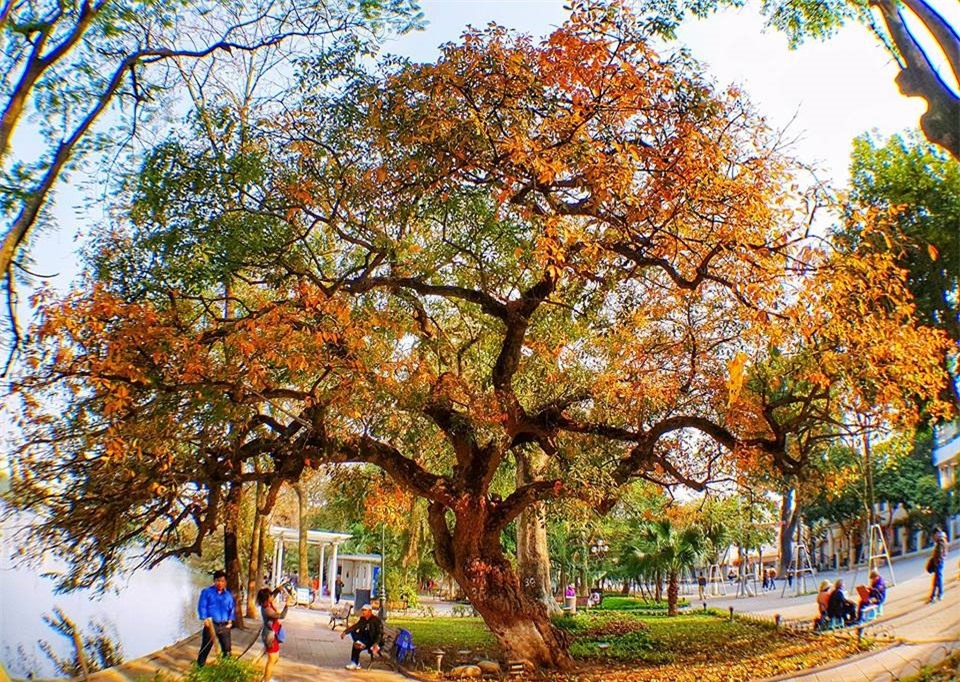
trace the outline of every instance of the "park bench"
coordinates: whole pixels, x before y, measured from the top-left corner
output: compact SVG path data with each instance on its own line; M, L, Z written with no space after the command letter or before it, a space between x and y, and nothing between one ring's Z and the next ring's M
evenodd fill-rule
M822 631L840 630L849 627L855 627L874 620L883 614L883 603L879 604L871 604L864 607L861 614L861 620L858 622L847 623L841 618L830 618L814 628Z
M346 628L349 624L349 618L352 612L353 604L345 602L332 608L330 616L330 623L331 629L335 630L339 624Z
M371 650L367 650L370 655L370 660L367 667L371 668L378 664L383 664L396 671L399 666L413 661L416 654L416 649L410 632L404 629L395 628L384 625L380 648L379 652L375 655Z

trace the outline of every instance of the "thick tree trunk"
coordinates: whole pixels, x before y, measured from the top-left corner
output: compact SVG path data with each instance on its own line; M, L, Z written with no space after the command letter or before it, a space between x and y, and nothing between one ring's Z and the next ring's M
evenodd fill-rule
M417 498L411 496L406 525L406 540L401 560L401 566L404 570L404 575L409 578L410 568L415 570L419 567L422 535L422 506ZM419 579L419 574L414 578Z
M798 522L800 518L799 507L796 503L796 489L792 488L782 497L780 509L780 535L779 539L780 559L779 574L785 578L792 565L794 549L794 539Z
M307 535L309 528L307 516L307 496L306 491L302 483L298 482L292 486L297 495L298 503L298 586L309 586L309 561Z
M224 561L227 578L227 586L233 595L235 602L235 619L234 626L241 629L244 627L244 616L240 578L241 574L241 568L238 547L239 522L241 516L242 484L238 482L230 483L230 485L224 508Z
M679 575L677 571L670 571L668 579L667 601L668 603L668 616L674 616L678 615L679 585Z
M269 519L269 514L262 514L261 523L259 530L259 539L257 555L257 563L260 568L260 575L258 575L258 584L262 585L262 578L266 564L266 549L268 533Z
M261 550L261 530L265 518L261 511L266 492L266 487L263 482L258 481L256 487L256 494L248 563L246 616L254 619L257 615L257 608L255 603L256 593L262 585L263 568L262 566L263 554Z
M517 565L523 591L529 598L540 601L545 605L548 615L560 615L561 609L552 594L550 565L546 521L546 509L544 503L535 503L526 508L520 515L517 522ZM548 461L542 451L537 450L539 457L530 452L517 456L517 471L516 476L518 488L539 478L539 469Z
M455 527L449 528L445 508L438 504L432 504L429 513L430 527L435 539L435 555L438 565L456 580L497 640L506 660L526 660L538 668L568 669L574 663L568 654L566 636L553 626L543 601L529 597L521 587L518 573L502 553L499 531L486 528L488 502L485 496L462 495L458 506Z

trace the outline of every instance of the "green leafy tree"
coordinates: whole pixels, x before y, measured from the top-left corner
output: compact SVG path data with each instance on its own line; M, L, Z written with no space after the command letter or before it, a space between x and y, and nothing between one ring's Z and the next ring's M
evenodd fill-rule
M805 505L806 520L811 526L838 525L847 537L855 540L874 519L869 508L870 504L886 503L891 510L898 505L908 512L907 523L911 529L931 530L944 521L948 507L948 493L939 487L935 469L931 463L930 432L926 430L916 434L900 434L872 447L872 456L867 460L860 450L839 443L825 450L811 466L811 477L821 484L814 486L815 493ZM890 514L885 530L888 536L893 532L894 517ZM872 495L866 483L872 478L873 484ZM853 563L858 557L851 555L848 559ZM871 476L867 476L868 465L871 469Z
M573 497L603 512L614 507L619 489L638 480L703 489L716 479L725 459L760 470L803 464L785 445L789 434L835 416L832 400L871 382L877 408L910 419L911 395L937 387L939 335L915 329L898 280L876 260L848 263L857 276L831 278L840 268L807 269L827 257L803 247L806 216L798 212L792 164L737 92L715 93L683 53L668 60L652 52L643 25L602 5L577 2L568 22L539 44L498 27L469 32L431 64L392 63L381 78L360 79L326 99L310 87L299 107L263 124L265 169L250 233L267 248L247 251L226 295L216 276L188 290L162 284L153 292L139 283L154 275L155 262L123 258L155 234L203 255L190 188L169 186L169 204L143 213L103 250L117 257L124 287L105 281L48 305L22 393L28 435L20 452L20 504L51 509L41 533L91 539L86 546L60 542L67 555L79 549L104 561L92 566L75 555L81 575L109 573L122 546L146 537L155 551L191 551L188 534L207 535L222 510L218 497L226 484L294 478L323 464L368 463L380 468L406 494L425 498L436 563L457 581L495 634L506 655L560 668L571 660L543 602L526 595L511 558L512 527L523 511L540 502ZM762 361L778 343L798 356L790 396L780 396L772 371L767 384L737 383L730 363L748 349ZM528 449L538 449L547 462L533 477L517 480L515 460ZM876 336L899 338L902 352L879 358ZM109 497L119 479L140 496ZM51 414L43 396L56 396L64 408ZM858 314L848 312L851 291L860 294ZM43 481L63 482L52 496Z
M680 578L684 572L695 567L703 558L711 548L710 539L700 526L692 524L679 527L667 517L658 521L646 522L640 529L635 544L627 547L621 558L628 571L652 581L659 582L665 580L667 584L668 615L675 616L678 612Z
M841 247L863 252L892 252L899 266L907 271L907 283L916 304L919 317L928 325L943 330L953 342L955 351L946 359L954 377L947 387L955 404L960 405L956 368L956 348L960 346L960 229L960 161L949 157L932 145L912 136L892 136L885 141L866 135L854 140L851 167L851 187L845 222L836 234ZM873 212L883 215L883 221L865 221L863 216Z
M892 506L900 504L908 511L911 529L922 529L928 532L943 524L949 510L950 493L940 487L936 469L932 463L932 436L929 430L924 430L919 433L905 454L905 448L894 443L886 450L889 454L877 461L875 477L876 499Z
M772 542L776 536L776 503L768 497L765 490L741 486L736 495L708 499L699 511L700 521L711 544L711 554L709 558L715 563L720 563L723 553L729 544L742 548L745 552L759 548L763 545Z
M81 169L83 160L94 150L109 151L114 159L138 131L172 104L170 96L182 77L199 68L189 61L200 60L207 75L225 67L224 62L244 52L257 61L256 53L266 48L283 48L288 58L313 39L314 50L323 39L348 34L367 39L383 28L404 30L419 24L417 6L405 0L365 0L359 4L318 2L314 0L215 2L136 0L39 0L27 2L6 1L0 4L0 83L4 84L0 107L0 274L3 278L15 346L20 341L13 309L16 277L29 272L22 257L31 230L40 222L58 180ZM26 121L37 122L18 139L14 132ZM111 132L102 123L109 118L118 128ZM278 67L287 59L273 59Z

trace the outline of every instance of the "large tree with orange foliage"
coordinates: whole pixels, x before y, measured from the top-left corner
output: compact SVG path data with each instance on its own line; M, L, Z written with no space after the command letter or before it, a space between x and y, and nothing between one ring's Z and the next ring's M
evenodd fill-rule
M910 395L937 391L942 338L914 325L900 278L888 277L877 292L869 263L838 263L804 243L807 219L788 157L739 92L714 92L688 57L656 55L633 17L622 9L576 3L569 21L540 44L497 27L469 32L432 64L394 64L383 77L357 82L333 99L313 92L241 152L269 162L245 164L244 211L197 199L196 166L154 164L144 178L130 236L104 240L99 284L45 305L30 377L19 501L54 510L45 533L67 532L103 564L76 563L78 576L106 573L124 540L147 542L148 557L193 550L219 512L221 488L236 481L290 479L321 463L367 462L381 468L406 490L427 500L437 563L458 582L510 657L563 668L571 661L542 601L526 592L500 543L503 529L537 502L574 496L608 509L620 485L638 479L703 489L729 464L797 471L803 462L802 442L835 424L846 400L869 396L880 416L914 417ZM505 467L532 451L547 462L529 479L503 478ZM870 365L844 357L844 348L870 349ZM146 258L137 250L146 243L164 246ZM43 392L61 399L53 415ZM871 298L845 300L859 286Z

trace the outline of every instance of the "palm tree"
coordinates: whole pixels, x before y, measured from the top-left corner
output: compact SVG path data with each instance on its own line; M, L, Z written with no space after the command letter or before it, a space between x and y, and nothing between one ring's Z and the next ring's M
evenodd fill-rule
M637 543L626 548L623 559L624 565L638 576L653 581L658 587L659 599L659 585L665 578L668 584L667 591L668 615L673 616L678 614L679 581L680 575L686 570L695 566L707 552L711 545L709 538L699 526L693 524L677 529L669 519L647 522L640 529Z

